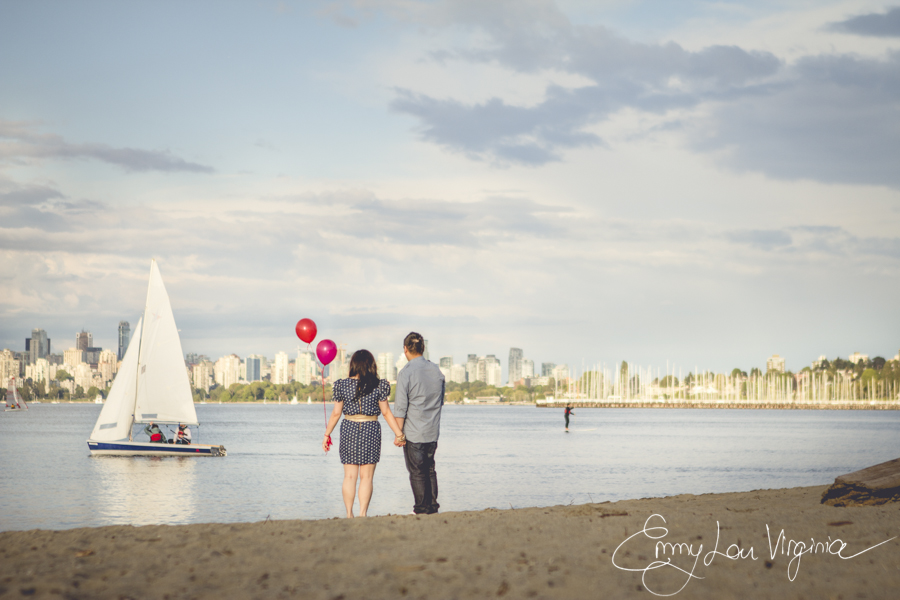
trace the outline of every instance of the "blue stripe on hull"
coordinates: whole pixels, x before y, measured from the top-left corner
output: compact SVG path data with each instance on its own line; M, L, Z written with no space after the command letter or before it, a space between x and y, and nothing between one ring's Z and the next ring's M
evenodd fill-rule
M88 445L92 455L131 455L154 456L226 456L225 447L208 445L183 445L133 442L97 442L88 440Z

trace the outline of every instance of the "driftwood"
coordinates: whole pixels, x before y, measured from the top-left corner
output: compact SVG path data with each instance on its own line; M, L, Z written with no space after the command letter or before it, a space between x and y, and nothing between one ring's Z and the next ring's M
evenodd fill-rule
M900 501L900 459L895 459L890 461L837 477L834 482L823 494L821 503L837 507L852 506L877 505Z

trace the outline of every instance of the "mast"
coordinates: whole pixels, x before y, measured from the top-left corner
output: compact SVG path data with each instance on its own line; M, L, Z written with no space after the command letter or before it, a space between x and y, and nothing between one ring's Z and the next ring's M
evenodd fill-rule
M134 401L131 412L131 425L129 428L129 441L133 441L133 427L135 420L134 414L137 403L140 375L141 375L140 360L140 352L144 331L143 326L141 329L141 336L138 341L137 353L138 361L137 370L135 378L135 388ZM146 315L147 305L149 301L151 283L148 283L147 299L145 301L145 308L141 316L141 321ZM151 281L152 279L152 266L156 259L151 259Z

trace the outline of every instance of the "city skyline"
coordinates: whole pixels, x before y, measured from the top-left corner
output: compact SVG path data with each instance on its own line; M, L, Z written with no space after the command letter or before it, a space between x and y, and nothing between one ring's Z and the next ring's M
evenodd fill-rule
M432 341L431 356L497 355L508 377L508 347L521 348L534 363L700 364L718 371L759 366L775 352L794 366L855 351L894 356L900 322L894 299L900 268L900 130L895 108L900 97L900 34L892 29L900 10L869 0L686 2L395 0L246 3L153 3L142 0L126 3L0 4L0 236L5 293L0 298L0 346L19 349L33 327L43 328L59 353L80 328L94 333L96 346L116 349L116 322L138 323L150 258L158 258L185 350L214 356L295 351L294 323L305 316L317 321L320 338L397 355L405 333L418 331Z

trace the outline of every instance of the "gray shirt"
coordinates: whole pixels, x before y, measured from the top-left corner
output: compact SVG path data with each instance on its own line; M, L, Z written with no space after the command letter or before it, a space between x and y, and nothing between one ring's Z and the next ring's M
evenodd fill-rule
M419 356L409 362L398 374L393 414L399 418L405 418L404 431L407 441L414 443L437 442L439 435L441 410L444 402L445 381L442 373L437 365Z

